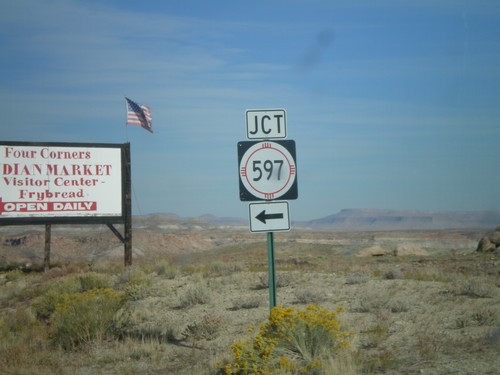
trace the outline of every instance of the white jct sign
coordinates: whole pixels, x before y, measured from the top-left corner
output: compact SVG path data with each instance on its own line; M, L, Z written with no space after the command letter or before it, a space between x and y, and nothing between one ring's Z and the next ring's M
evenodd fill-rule
M286 138L287 134L286 121L286 113L284 109L269 109L265 110L246 110L246 117L247 139L275 139Z

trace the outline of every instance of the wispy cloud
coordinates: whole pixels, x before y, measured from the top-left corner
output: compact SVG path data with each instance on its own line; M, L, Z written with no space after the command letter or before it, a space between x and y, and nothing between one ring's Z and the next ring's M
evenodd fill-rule
M297 141L300 191L305 202L294 203L304 217L326 206L317 200L332 188L343 202L369 201L372 192L366 186L376 182L379 192L371 207L384 200L383 190L395 187L390 176L399 175L399 198L424 202L430 192L419 197L403 179L420 180L430 184L439 170L450 171L456 180L461 167L468 173L485 158L488 169L499 157L495 144L499 142L498 69L498 4L491 2L418 1L411 4L394 0L378 1L295 1L218 4L193 9L180 3L150 2L142 8L128 1L20 0L0 3L0 42L2 46L0 89L0 110L9 126L3 126L2 138L11 140L123 142L125 136L123 95L153 106L154 136L137 128L128 128L128 137L133 140L134 162L142 167L134 169L136 189L148 192L141 207L156 210L159 199L182 214L182 205L190 205L189 212L210 210L210 201L222 202L215 210L239 212L241 205L237 198L236 142L244 139L244 109L282 107L288 110L289 136ZM214 191L212 200L206 202L204 186ZM413 177L403 163L409 163L419 176ZM492 177L491 185L500 187L500 177ZM471 148L480 150L470 156Z

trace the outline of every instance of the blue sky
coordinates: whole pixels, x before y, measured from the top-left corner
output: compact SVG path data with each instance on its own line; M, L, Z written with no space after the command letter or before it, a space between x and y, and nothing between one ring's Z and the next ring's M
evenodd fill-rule
M500 2L489 0L349 1L345 0L227 1L30 0L0 1L0 110L3 115L0 140L116 143L131 142L134 198L134 215L168 211L189 217L210 213L219 216L247 217L248 204L239 200L238 183L237 142L246 139L245 109L285 108L287 112L288 138L296 141L297 152L298 199L290 202L291 220L307 220L326 216L345 208L376 208L444 211L473 210L500 210ZM125 126L125 96L152 107L154 135L140 128Z

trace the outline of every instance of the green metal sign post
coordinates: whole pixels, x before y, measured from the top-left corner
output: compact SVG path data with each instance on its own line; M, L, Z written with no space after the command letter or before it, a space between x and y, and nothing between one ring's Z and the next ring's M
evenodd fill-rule
M268 232L267 235L268 259L268 277L269 299L269 305L271 311L276 305L276 277L275 268L274 245L274 232Z

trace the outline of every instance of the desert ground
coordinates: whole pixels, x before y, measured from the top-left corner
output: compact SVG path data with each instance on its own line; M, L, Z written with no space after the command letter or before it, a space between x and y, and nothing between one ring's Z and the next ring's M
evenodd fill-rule
M232 343L251 338L255 333L248 329L267 321L269 317L268 265L266 234L250 233L245 226L214 224L200 219L151 218L133 223L133 266L125 267L123 263L123 246L105 225L70 226L56 225L52 227L51 268L43 272L44 226L18 226L0 227L0 374L224 374L223 367L233 360ZM476 252L477 243L488 229L421 231L317 231L305 228L293 228L290 232L275 233L277 305L301 310L312 304L334 311L343 306L339 316L342 326L351 333L348 356L341 359L332 354L333 364L315 369L317 374L500 374L500 254L494 252L485 254ZM75 323L92 325L107 313L79 303L104 291L119 302L104 330L81 333ZM79 305L71 321L67 312ZM281 370L280 375L298 372Z

